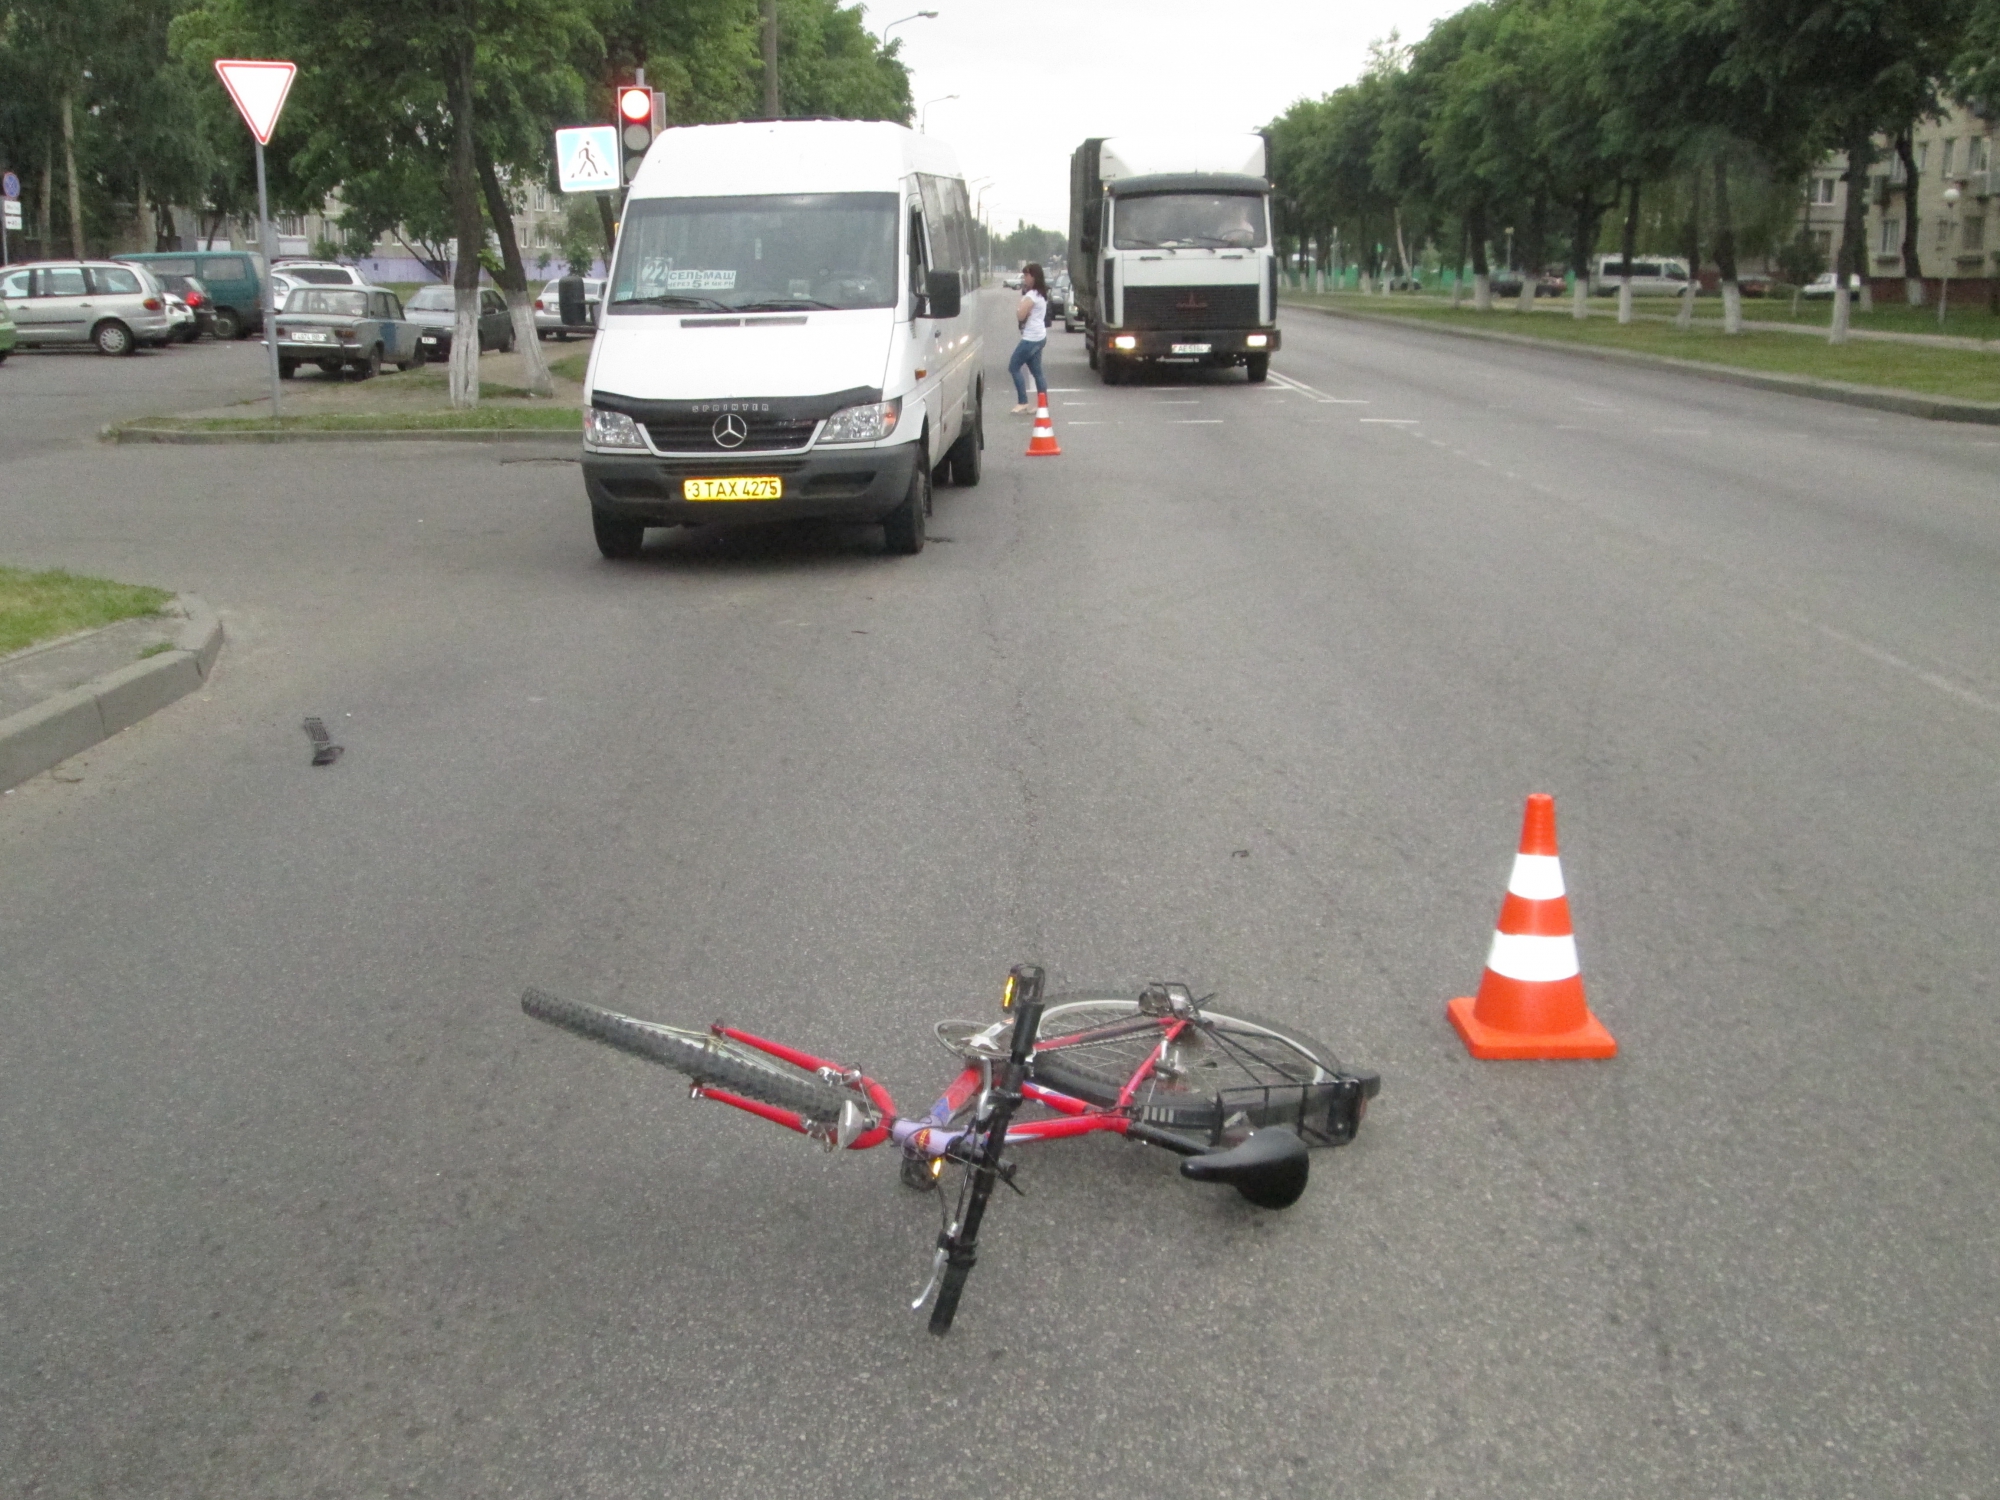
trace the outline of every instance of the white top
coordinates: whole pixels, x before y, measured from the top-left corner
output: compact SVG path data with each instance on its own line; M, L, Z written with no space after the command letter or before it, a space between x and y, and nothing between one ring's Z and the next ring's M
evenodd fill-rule
M1047 336L1046 318L1047 300L1043 294L1031 288L1025 291L1023 300L1031 304L1028 316L1022 324L1020 335L1023 342L1043 342Z

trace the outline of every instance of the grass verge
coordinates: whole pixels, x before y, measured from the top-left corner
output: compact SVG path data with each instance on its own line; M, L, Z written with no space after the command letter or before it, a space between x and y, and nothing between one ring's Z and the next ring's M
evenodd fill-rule
M0 656L36 643L129 618L157 613L173 596L167 590L74 575L62 570L35 572L0 566Z
M550 372L557 378L571 381L580 384L584 380L590 349L586 348L547 361Z
M2000 356L1979 350L1858 341L1837 346L1786 332L1747 332L1733 336L1723 335L1719 323L1700 323L1684 332L1667 323L1641 322L1620 326L1610 315L1575 321L1566 307L1524 315L1507 309L1480 315L1468 307L1455 311L1443 299L1290 294L1280 300L1294 305L1323 307L1451 327L1475 328L1556 343L1620 349L1726 366L1977 402L2000 402Z
M127 424L134 429L210 432L311 431L468 431L524 430L580 433L580 416L576 407L547 407L482 406L465 410L419 410L395 412L321 412L282 417L274 423L269 417L158 417Z

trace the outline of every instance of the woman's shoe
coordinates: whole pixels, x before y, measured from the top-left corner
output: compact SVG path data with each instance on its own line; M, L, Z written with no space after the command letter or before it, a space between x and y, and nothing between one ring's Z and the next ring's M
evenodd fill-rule
M1036 408L1026 403L1017 404L1011 408L1011 414L1017 415L1026 413L1036 409Z

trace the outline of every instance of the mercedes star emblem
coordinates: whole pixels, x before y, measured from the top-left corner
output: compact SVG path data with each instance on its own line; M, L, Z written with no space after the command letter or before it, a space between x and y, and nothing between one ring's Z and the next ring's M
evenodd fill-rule
M732 449L742 444L748 438L748 426L741 417L733 413L726 413L716 419L712 426L712 436L719 446Z

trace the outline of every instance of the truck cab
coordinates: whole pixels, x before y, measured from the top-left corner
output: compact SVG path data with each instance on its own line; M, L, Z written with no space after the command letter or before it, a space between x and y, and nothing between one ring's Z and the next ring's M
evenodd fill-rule
M1107 385L1119 383L1146 361L1244 367L1251 382L1266 379L1270 355L1281 345L1276 323L1277 259L1273 243L1264 139L1256 134L1182 138L1116 137L1087 140L1073 156L1070 251L1076 309L1084 328L1089 361Z

